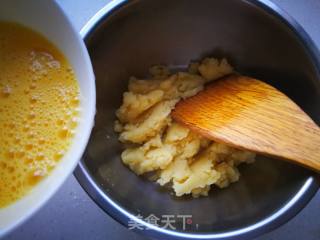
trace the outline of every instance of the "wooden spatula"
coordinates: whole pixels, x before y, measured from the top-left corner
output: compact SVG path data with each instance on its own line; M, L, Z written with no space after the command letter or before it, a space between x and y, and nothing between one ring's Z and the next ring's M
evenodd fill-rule
M178 122L203 135L208 138L218 142L222 142L235 147L248 150L267 155L283 158L320 172L320 129L307 114L302 111L296 104L285 95L273 87L261 81L247 77L238 75L232 75L216 81L208 86L202 91L196 95L178 103L172 113L173 118Z

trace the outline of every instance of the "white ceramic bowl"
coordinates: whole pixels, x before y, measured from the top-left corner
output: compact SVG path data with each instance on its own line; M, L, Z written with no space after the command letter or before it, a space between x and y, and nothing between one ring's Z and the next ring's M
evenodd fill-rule
M94 76L90 59L85 46L79 34L74 28L62 10L54 0L1 0L0 15L0 21L11 21L19 23L29 27L39 32L52 42L62 51L72 66L79 82L81 95L81 118L72 146L61 161L48 177L38 184L27 196L7 207L0 210L0 237L7 233L27 219L39 209L58 189L72 172L77 164L82 155L88 141L93 124L95 111L95 85Z

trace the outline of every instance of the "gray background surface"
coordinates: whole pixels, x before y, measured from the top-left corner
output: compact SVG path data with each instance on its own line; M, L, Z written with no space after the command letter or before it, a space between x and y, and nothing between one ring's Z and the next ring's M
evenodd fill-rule
M92 240L97 239L147 239L128 230L113 220L98 207L87 195L78 183L74 176L70 176L66 182L54 197L37 213L34 216L13 232L3 239L9 240L30 239L34 240L55 239L74 239L81 240L88 239ZM319 219L320 209L320 191L317 194L304 210L288 223L274 231L257 238L256 240L320 240L320 223ZM285 10L301 24L313 39L320 49L320 0L272 0ZM87 20L95 14L99 9L111 0L57 0L74 24L76 28L80 30Z

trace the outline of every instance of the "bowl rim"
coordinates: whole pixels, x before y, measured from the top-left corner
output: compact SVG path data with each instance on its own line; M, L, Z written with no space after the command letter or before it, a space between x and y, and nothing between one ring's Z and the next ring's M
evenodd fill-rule
M209 234L197 233L181 232L164 229L148 223L138 218L130 213L113 200L112 197L102 190L90 174L82 159L75 170L74 175L82 187L97 205L114 219L126 227L128 227L128 222L133 220L142 226L148 228L148 231L133 229L133 231L144 234L151 237L170 239L250 239L262 234L270 231L280 226L288 221L300 212L308 203L316 193L320 186L320 181L311 174L293 198L291 199L278 210L262 220L252 225L249 225L239 229L220 233L207 233ZM286 12L274 3L269 0L242 0L259 8L275 17L288 27L302 44L305 50L312 60L317 70L317 74L320 80L320 58L319 51L313 41L299 23L298 23ZM128 4L130 0L113 0L100 9L81 29L80 34L85 41L92 31L94 31L101 21L107 18L115 11Z

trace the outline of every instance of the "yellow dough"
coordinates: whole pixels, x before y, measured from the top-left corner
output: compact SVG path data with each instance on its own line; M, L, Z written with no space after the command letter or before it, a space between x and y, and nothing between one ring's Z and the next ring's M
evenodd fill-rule
M225 59L220 60L212 58L206 58L200 63L191 63L188 72L180 72L173 74L164 66L155 66L150 69L151 78L142 80L132 77L129 82L128 91L123 94L123 103L116 113L117 118L114 129L119 133L119 140L129 146L121 154L122 162L138 175L150 172L155 174L157 182L161 185L170 184L177 197L186 194L190 194L194 197L207 196L212 184L222 188L227 187L230 183L238 181L240 175L237 166L242 162L250 163L254 161L255 154L247 151L238 150L223 144L213 142L194 133L172 120L170 114L176 103L180 100L194 95L203 89L206 83L232 73L233 69Z

